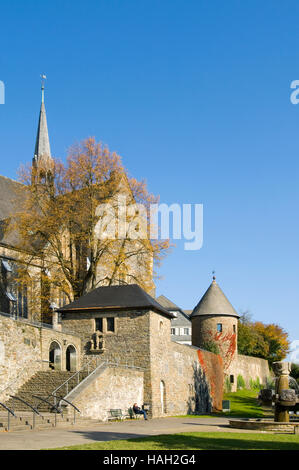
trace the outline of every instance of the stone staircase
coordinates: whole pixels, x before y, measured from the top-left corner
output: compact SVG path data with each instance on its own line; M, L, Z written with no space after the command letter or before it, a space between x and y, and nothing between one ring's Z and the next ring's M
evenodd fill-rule
M39 412L49 412L53 411L52 406L34 397L34 395L38 396L47 400L53 405L55 400L51 397L51 393L70 378L75 373L66 371L57 371L51 370L49 371L39 371L21 387L15 395L17 397L25 401L33 407L38 409ZM31 410L26 404L17 399L10 398L5 404L7 407L16 412L27 412ZM78 385L78 375L72 379L57 392L57 396L61 398L71 391L74 387ZM80 381L82 381L88 374L80 373Z
M55 428L69 428L75 425L78 427L92 425L100 421L87 418L82 418L77 414L74 422L73 417L59 414L49 413L43 413L42 416L34 415L33 413L21 411L16 413L16 418L11 415L8 419L8 413L4 411L0 413L0 432L15 431L45 430Z

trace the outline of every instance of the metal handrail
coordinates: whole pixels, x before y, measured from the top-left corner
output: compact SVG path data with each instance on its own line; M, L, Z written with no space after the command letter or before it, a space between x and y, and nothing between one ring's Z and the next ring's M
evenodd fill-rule
M60 399L59 403L60 405L61 401L64 401L72 406L77 412L81 413L81 411L72 403L66 399L65 398L61 398L63 399Z
M62 418L63 416L63 411L51 403L47 400L43 398L38 396L32 395L33 398L36 398L44 402L45 402L51 406L51 408L55 408L57 410L54 414L55 416L54 421L54 425L56 428L57 424L57 413L61 414Z
M72 403L64 398L62 398L59 402L59 406L61 403L61 401L64 401L70 405L74 408L74 417L73 424L75 424L75 421L76 411L80 413L81 413L79 409Z
M42 397L34 395L32 395L32 397L40 400L50 405L52 409L53 408L55 408L56 409L58 413L62 414L62 410L58 407L53 404L46 399Z
M91 359L88 363L83 366L79 371L77 371L70 377L53 391L49 397L52 396L54 397L54 402L56 405L57 399L57 394L56 396L57 391L61 389L62 387L66 385L66 396L68 393L68 384L74 377L78 376L78 385L79 383L79 376L80 372L84 372L82 371L86 369L87 366L88 376L89 374L89 367L91 362L93 362L93 359ZM98 358L96 358L96 368L98 367L97 362Z
M61 330L54 327L53 324L48 323L44 323L32 320L31 320L27 318L16 316L14 314L2 312L0 310L0 316L4 316L11 319L15 321L19 321L36 327L38 328L42 328L51 329L55 331L59 331L63 332L67 334L74 335L76 336L77 334L76 332L69 330L63 327L62 326Z
M109 365L120 367L128 368L139 369L144 371L147 370L146 368L133 365L130 365L126 363L112 362L106 361L106 364Z
M14 399L18 400L22 402L28 406L33 410L33 428L35 428L35 413L39 415L39 416L43 416L37 411L39 410L37 410L23 399L22 399L19 397L13 396L9 396L13 399Z
M0 403L1 407L2 406L10 413L15 417L16 417L15 413L9 408L4 404L1 402Z
M12 414L15 418L17 417L13 411L4 404L0 402L0 405L4 407L8 412L7 429L9 432L10 428L10 414Z
M95 372L95 370L99 368L98 367L106 365L117 366L142 370L146 370L144 368L132 365L113 362L107 361L102 361L102 363L98 365L98 358L96 358L96 365L92 371L93 372L89 373L89 367L91 363L95 359L92 359L86 364L80 370L76 372L63 383L53 391L49 397L52 396L54 397L54 402L56 406L57 400L57 391L61 389L62 387L66 385L66 392L65 396L69 395L68 394L68 384L74 377L78 376L78 386L79 384L79 374L84 371L87 367L88 372L88 376Z
M35 408L23 399L22 399L19 397L13 396L9 396L13 399L14 399L18 400L22 402L31 408L34 412L40 416L42 416Z

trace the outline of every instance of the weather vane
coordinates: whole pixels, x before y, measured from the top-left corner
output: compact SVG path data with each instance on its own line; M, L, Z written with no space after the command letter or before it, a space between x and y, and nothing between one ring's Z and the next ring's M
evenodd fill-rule
M45 74L41 74L40 76L41 78L41 82L42 98L42 102L44 102L44 85L46 78L47 78Z
M215 274L215 270L212 271L213 276L213 280L215 280L216 279Z

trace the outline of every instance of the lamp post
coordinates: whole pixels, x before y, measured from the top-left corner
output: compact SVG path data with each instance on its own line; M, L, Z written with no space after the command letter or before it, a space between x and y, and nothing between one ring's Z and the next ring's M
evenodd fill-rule
M59 308L55 302L52 302L50 305L50 307L52 311L52 324L54 329L57 329L58 325L58 314L56 310Z

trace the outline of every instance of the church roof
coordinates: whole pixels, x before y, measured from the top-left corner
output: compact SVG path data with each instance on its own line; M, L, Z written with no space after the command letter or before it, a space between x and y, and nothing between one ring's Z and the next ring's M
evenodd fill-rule
M219 286L216 282L215 278L213 278L213 281L199 302L193 310L191 317L206 315L211 315L232 316L240 318L238 314L229 301Z
M97 288L86 294L73 302L58 309L56 311L64 313L83 310L104 310L111 309L115 310L122 309L151 309L168 317L173 318L173 315L140 287L136 284L131 284L129 285L105 286Z
M39 120L37 134L35 148L33 162L34 167L41 166L52 168L53 162L51 155L50 143L47 124L46 111L44 101L44 85L42 82L42 99L39 117Z
M5 231L6 223L10 220L14 213L22 210L23 205L25 198L26 190L26 186L11 179L0 175L0 242L11 246L15 246L19 244L20 240L17 231Z
M41 104L39 119L38 129L37 133L35 149L34 154L35 157L38 158L45 155L49 157L51 156L50 145L48 131L46 113L45 106L43 102Z
M0 221L9 218L16 210L20 210L24 198L24 194L26 190L26 187L20 183L4 176L0 175Z

